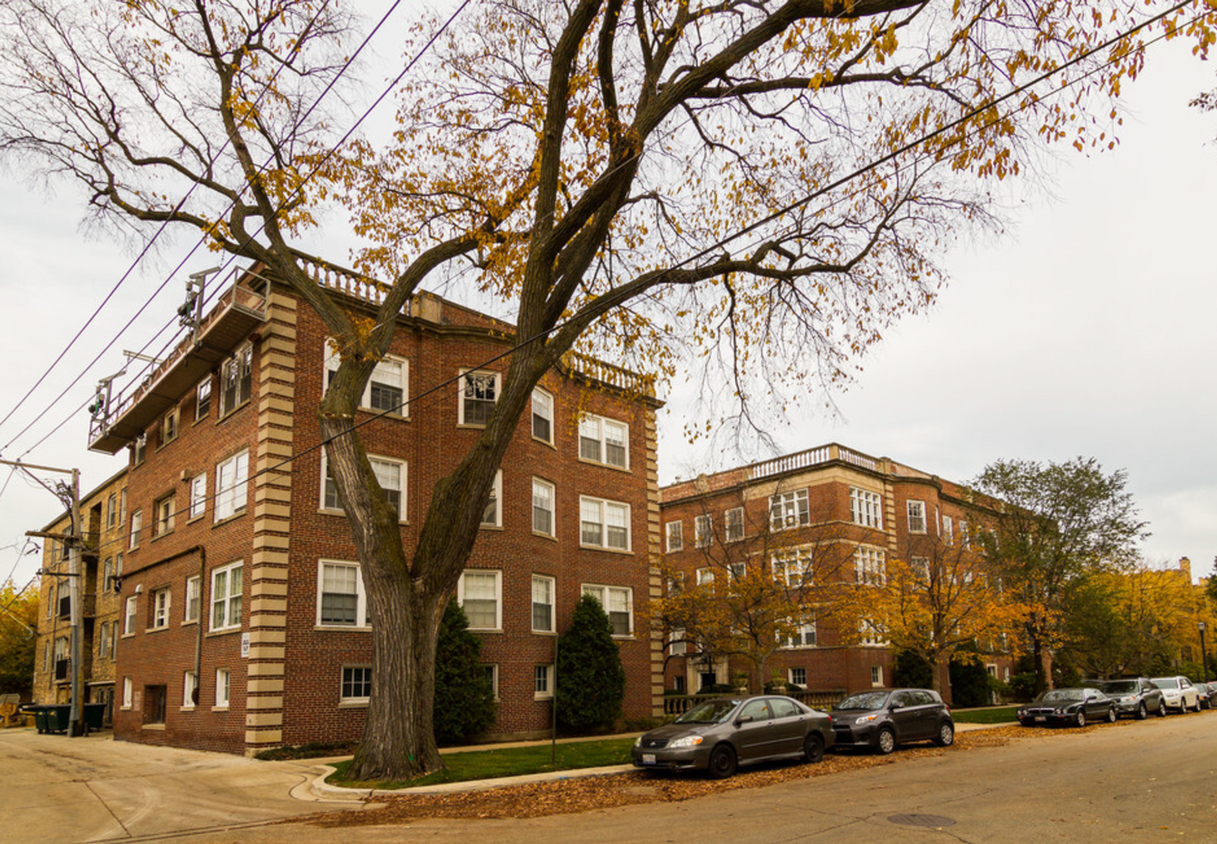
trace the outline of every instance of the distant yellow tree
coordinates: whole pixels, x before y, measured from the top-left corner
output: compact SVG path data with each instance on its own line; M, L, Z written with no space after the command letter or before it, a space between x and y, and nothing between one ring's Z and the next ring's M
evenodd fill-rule
M889 558L883 571L858 572L853 582L839 585L832 602L832 616L837 623L844 642L884 642L897 651L909 651L936 667L955 659L974 659L977 645L984 651L1011 652L1025 609L1013 594L1004 589L977 548L962 540L953 544L920 536L910 542L904 553ZM941 692L941 675L937 669L932 671L933 687Z
M39 592L37 586L31 585L19 593L10 580L0 588L0 693L17 693L27 697L31 690L35 665L36 630L39 604Z

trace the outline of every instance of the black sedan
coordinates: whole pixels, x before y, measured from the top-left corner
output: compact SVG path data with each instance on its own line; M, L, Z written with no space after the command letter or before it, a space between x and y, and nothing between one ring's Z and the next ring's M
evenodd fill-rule
M650 770L704 769L714 778L729 777L739 765L777 759L802 757L811 762L818 762L833 742L832 726L828 716L791 698L782 696L756 696L743 698L718 698L699 703L671 723L641 735L631 750L632 761L635 766Z
M1017 716L1022 726L1034 726L1062 724L1084 727L1089 720L1097 721L1104 720L1114 723L1118 719L1117 703L1095 688L1062 688L1043 691L1033 702L1018 709Z

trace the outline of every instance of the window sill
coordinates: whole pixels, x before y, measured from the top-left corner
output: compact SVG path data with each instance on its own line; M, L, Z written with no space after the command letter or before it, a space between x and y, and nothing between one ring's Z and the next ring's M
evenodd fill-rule
M192 524L201 520L205 518L206 514L205 512L190 517L185 524Z
M197 618L193 619L186 619L181 622L181 626L195 626L199 623Z
M171 529L168 529L151 537L151 542L154 543L166 537L172 536L175 530Z
M321 507L316 511L320 515L339 517L345 518L346 515L344 510ZM401 526L409 526L410 522L404 519L399 519L397 523Z
M182 705L179 710L181 712L191 713L195 711L196 707L192 705L188 706Z
M221 412L216 421L217 425L221 424L239 412L246 407L251 404L252 398L252 394L251 397L245 399L232 408Z
M161 731L165 730L165 723L156 723L154 724L145 724L141 725L141 730Z
M196 417L191 423L192 427L196 426L201 423L208 421L210 418L210 412L208 411L207 415L201 416Z
M587 465L601 467L625 473L630 475L631 471L628 465L623 467L618 465L603 462L579 456L577 462Z
M120 639L130 639L135 637L136 633L124 633L120 635Z
M130 711L132 710L132 706L130 705L124 705L119 707L120 711Z
M601 546L591 545L580 543L580 549L592 551L599 551L614 554L629 556L633 556L633 551L630 549L620 549Z
M145 635L161 632L168 630L168 624L156 627L150 627L145 629Z
M369 704L369 699L353 699L351 700L340 700L338 707L340 709L366 709Z
M222 518L215 521L212 526L214 529L236 520L246 515L247 509L243 508L231 515Z
M379 410L375 408L365 406L361 406L356 409L358 413L366 413L380 418L391 419L404 422L409 422L410 418L407 414L403 414L394 410ZM409 399L404 400L409 402Z
M208 630L205 635L209 638L214 637L236 634L242 631L242 626L235 626L230 628L222 628L215 630Z
M222 705L220 706L214 706L210 708L212 712L229 712L229 705Z
M501 634L504 632L502 628L477 628L469 625L468 629L470 632L482 634Z
M535 530L532 530L532 535L541 538L551 541L556 542L558 538L554 535Z
M550 630L538 630L534 629L530 631L534 635L546 637L556 637L557 635L556 631Z
M369 625L348 625L326 624L316 624L313 629L317 632L371 632L373 628Z
M458 422L456 426L457 429L480 430L485 430L486 426L485 424L479 424Z
M557 450L556 445L552 441L543 439L536 436L532 435L531 439L535 442L544 445L548 447L556 452Z
M491 524L483 523L478 526L480 530L498 531L500 532L504 530L504 527L500 524Z

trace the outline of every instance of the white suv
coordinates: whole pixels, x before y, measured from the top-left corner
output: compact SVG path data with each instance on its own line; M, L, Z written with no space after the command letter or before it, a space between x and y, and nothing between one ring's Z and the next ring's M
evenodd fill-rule
M1152 682L1162 690L1164 698L1164 704L1166 708L1183 712L1190 709L1199 712L1201 708L1199 691L1187 677L1182 676L1152 678Z

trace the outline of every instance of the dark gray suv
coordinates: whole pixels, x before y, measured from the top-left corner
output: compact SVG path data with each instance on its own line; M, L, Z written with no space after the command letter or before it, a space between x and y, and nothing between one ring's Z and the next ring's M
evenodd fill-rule
M1116 702L1118 715L1131 716L1143 720L1151 714L1165 717L1166 709L1162 691L1146 677L1136 678L1124 678L1102 681L1088 681L1085 685L1097 689Z
M899 743L928 740L940 746L952 745L954 737L954 724L947 707L937 692L926 689L878 689L850 695L836 705L830 714L836 739L835 747L859 747L873 749L883 754L891 753Z

